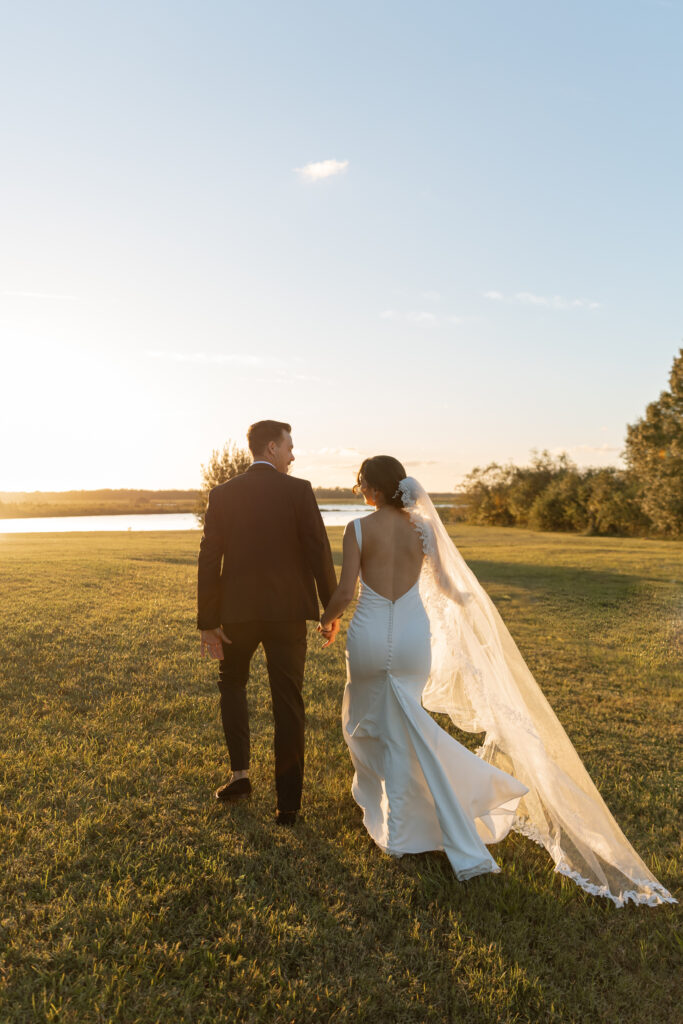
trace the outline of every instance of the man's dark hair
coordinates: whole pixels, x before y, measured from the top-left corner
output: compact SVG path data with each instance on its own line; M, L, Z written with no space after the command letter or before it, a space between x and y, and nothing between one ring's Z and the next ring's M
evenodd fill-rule
M398 460L390 456L380 455L374 457L366 458L361 465L357 475L357 481L353 492L359 492L361 479L364 478L369 485L382 493L388 505L403 509L402 497L398 491L398 485L406 476L405 468Z
M291 433L291 425L287 423L273 420L262 420L254 423L248 428L247 435L248 446L253 456L255 457L262 454L267 445L272 441L278 442L281 440L283 432Z

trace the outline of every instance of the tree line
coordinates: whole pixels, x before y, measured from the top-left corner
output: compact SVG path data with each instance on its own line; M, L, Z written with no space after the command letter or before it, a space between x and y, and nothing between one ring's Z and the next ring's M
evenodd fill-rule
M644 416L628 427L623 454L626 468L578 468L565 454L555 457L546 451L534 454L528 466L503 465L496 463L472 470L465 480L463 506L456 516L471 523L526 527L539 530L574 531L598 535L651 536L678 538L683 537L683 352L682 348L674 360L669 379L669 388L647 406Z

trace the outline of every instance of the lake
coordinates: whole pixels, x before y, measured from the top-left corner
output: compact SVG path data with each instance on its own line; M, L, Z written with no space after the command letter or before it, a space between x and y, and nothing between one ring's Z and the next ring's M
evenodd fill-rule
M0 534L62 532L109 532L136 531L200 530L195 516L191 513L179 513L157 514L144 514L83 516L47 517L0 519ZM321 505L321 513L326 526L344 526L350 521L371 511L370 506L351 504L338 505Z

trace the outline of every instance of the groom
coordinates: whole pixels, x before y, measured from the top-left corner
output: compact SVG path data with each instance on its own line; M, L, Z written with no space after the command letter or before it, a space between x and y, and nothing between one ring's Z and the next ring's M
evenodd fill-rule
M250 743L246 690L251 659L260 643L265 651L273 706L277 824L293 825L301 802L304 761L304 707L302 693L307 637L306 620L319 620L318 596L325 607L337 584L328 538L310 482L286 475L294 457L290 424L273 420L254 422L246 435L254 461L248 470L211 490L198 559L198 627L201 631L201 650L220 660L219 686L221 715L232 769L231 779L214 794L219 801L230 802L250 795L249 764ZM326 640L334 639L339 627L338 619L324 631Z

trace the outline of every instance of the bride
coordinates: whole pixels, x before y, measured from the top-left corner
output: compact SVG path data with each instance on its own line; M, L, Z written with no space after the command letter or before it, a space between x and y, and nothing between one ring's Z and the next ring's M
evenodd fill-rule
M348 523L343 540L343 565L340 581L322 616L320 627L329 644L336 634L334 623L351 601L360 574L360 595L347 635L347 677L342 714L343 731L355 770L352 793L364 813L364 825L379 848L394 856L444 849L459 881L500 869L486 846L502 840L511 828L545 846L558 870L590 893L610 897L618 907L630 900L651 905L675 901L647 869L613 819L563 729L530 672L495 607L451 541L425 489L391 456L376 456L361 463L357 487L376 513ZM447 713L459 729L486 734L483 746L474 755L439 727L428 711Z

